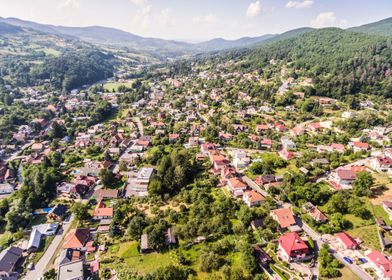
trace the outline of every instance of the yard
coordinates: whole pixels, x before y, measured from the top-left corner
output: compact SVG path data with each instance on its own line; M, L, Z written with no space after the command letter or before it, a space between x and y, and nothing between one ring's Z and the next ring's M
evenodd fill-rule
M118 270L129 267L134 271L142 274L155 271L158 268L167 266L173 263L173 259L171 253L160 253L140 254L138 248L138 242L134 241L131 242L117 243L109 247L109 248L106 254L102 255L102 260L106 257L115 261L109 262L106 265L105 260L102 264L102 267L109 267L114 268Z
M359 280L358 276L351 271L347 266L344 266L340 271L342 274L342 276L337 278L331 278L331 280Z
M377 231L377 226L375 225L369 225L371 226L366 226L357 228L350 230L347 231L352 237L361 239L364 242L363 245L370 248L374 249L381 250L380 245L380 243Z
M383 191L379 193L378 192L376 197L371 199L371 202L376 205L378 205L387 200L392 200L392 182L390 178L389 179L387 175L384 174L374 173L371 175L374 177L376 186L384 185L387 189Z

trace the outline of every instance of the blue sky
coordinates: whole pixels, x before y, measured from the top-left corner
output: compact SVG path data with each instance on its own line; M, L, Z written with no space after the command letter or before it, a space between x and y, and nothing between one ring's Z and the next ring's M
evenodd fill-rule
M0 17L16 17L37 22L71 26L81 26L98 25L119 28L142 36L157 37L169 39L203 40L219 37L233 39L245 36L256 36L271 33L279 33L303 26L321 27L336 26L345 28L371 22L392 16L392 0L0 0Z

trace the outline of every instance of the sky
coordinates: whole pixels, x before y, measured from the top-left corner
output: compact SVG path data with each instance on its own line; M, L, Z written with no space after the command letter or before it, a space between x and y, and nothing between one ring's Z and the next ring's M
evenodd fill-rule
M198 41L216 38L234 39L246 36L259 36L265 34L276 34L300 27L309 26L319 28L333 26L344 28L376 21L392 16L392 0L0 0L0 17L13 17L43 23L70 26L88 26L97 25L118 28L142 36L191 41Z

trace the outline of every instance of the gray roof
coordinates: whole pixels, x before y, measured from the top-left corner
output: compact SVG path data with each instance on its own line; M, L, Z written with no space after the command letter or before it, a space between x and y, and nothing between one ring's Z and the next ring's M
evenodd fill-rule
M60 266L58 272L57 279L60 280L80 279L84 279L83 266L83 262L84 261L80 260L79 261L68 263Z
M13 270L15 265L22 255L23 251L23 250L17 247L10 247L10 248L3 250L0 254L0 271L9 272Z
M63 249L60 254L59 259L59 265L63 265L68 263L71 262L72 258L72 256L73 250L71 249Z
M27 249L29 250L30 249L34 248L38 249L40 244L42 235L40 231L38 229L34 228L31 233Z

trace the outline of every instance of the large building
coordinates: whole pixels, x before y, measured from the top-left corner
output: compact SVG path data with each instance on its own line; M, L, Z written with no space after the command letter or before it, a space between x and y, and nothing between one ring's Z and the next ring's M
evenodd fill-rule
M154 170L153 168L141 168L136 177L137 178L131 177L129 178L127 188L126 197L135 196L143 197L148 195L148 186L152 177Z

